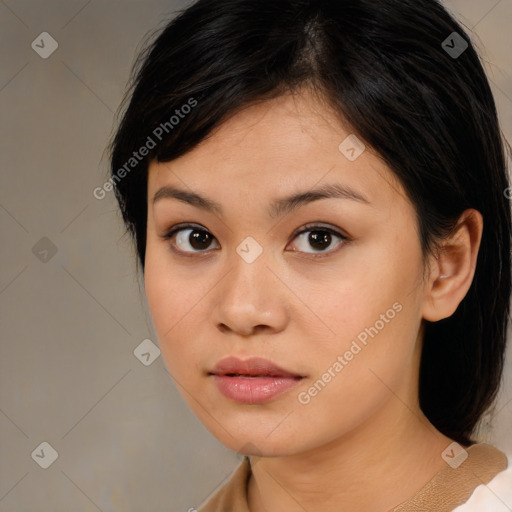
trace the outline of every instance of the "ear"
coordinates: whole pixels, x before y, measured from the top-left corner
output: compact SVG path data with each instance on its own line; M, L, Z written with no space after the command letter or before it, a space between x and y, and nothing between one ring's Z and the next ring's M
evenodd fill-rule
M460 217L455 228L448 238L443 240L438 254L430 258L430 274L425 286L425 298L422 311L424 319L433 322L450 317L455 311L469 290L475 273L477 258L483 231L483 219L481 213L474 209L466 209Z

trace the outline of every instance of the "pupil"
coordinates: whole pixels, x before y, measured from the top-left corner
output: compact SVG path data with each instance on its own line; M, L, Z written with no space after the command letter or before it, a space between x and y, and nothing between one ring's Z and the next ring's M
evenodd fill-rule
M210 240L209 234L205 231L195 231L191 233L189 242L193 248L198 250L205 249L205 245L207 247Z
M323 231L312 231L309 237L309 241L312 247L316 249L320 250L324 249L330 245L331 239L331 234L327 232Z

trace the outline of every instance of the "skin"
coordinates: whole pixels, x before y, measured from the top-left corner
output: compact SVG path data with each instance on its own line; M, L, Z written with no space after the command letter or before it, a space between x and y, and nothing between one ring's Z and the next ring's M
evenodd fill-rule
M343 510L373 512L388 510L410 497L445 465L440 453L453 441L434 428L419 409L417 384L422 341L422 319L434 321L450 316L468 291L473 278L483 225L481 215L473 209L465 211L453 236L445 240L438 256L429 256L425 275L414 207L382 159L368 147L354 162L347 159L337 147L352 132L320 99L307 90L250 106L225 122L194 150L171 162L150 164L148 182L148 215L145 286L149 306L165 363L190 408L218 440L233 450L251 456L252 472L248 489L250 511L326 512ZM220 359L232 355L244 359L254 356L267 358L285 369L304 376L296 387L264 404L238 404L221 395L208 373ZM328 183L341 183L364 195L371 204L332 197L311 202L278 218L269 218L267 208L273 200ZM299 403L298 394L307 390L346 352L357 335L374 324L396 302L403 307L307 405ZM224 215L207 211L171 197L153 203L154 194L165 185L196 192L221 204ZM322 251L293 234L312 222L348 235L347 243L334 236ZM182 231L181 241L163 238L170 228L182 222L194 223L214 237L204 250L189 244L190 229ZM254 238L264 250L254 262L248 264L235 250L248 235Z

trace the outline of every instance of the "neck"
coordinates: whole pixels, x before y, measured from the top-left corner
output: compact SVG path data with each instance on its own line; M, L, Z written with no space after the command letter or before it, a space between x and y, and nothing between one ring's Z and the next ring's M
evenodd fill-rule
M251 512L271 512L275 510L286 510L290 512L331 512L342 510L353 512L380 512L391 509L407 499L429 481L445 464L441 457L442 451L451 443L451 439L443 435L430 424L417 405L404 407L403 403L393 395L385 407L353 431L314 449L297 454L268 458L251 458L252 473L248 488L248 499Z

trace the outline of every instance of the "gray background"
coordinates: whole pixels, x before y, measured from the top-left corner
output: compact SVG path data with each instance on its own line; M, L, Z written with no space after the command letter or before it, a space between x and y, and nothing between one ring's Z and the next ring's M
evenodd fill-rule
M0 224L2 244L0 286L1 330L0 384L0 510L7 512L70 511L185 511L198 506L227 478L241 458L219 444L187 409L159 357L147 367L132 353L146 337L156 342L134 263L134 252L123 231L112 193L102 200L93 198L93 189L104 184L108 162L104 150L113 126L113 115L120 102L137 47L148 31L158 27L186 2L154 0L146 1L67 0L63 1L0 0L1 67L0 72L1 151ZM497 102L505 136L512 141L512 65L509 54L512 43L512 0L453 0L445 3L470 30L482 55ZM485 420L480 438L512 452L510 429L512 422L512 367L509 355L505 384L493 417ZM47 60L40 57L30 45L45 30L57 40L59 47ZM50 468L42 469L30 455L45 441L59 453Z

